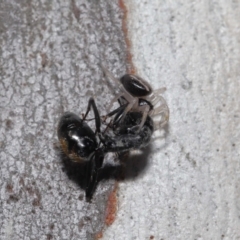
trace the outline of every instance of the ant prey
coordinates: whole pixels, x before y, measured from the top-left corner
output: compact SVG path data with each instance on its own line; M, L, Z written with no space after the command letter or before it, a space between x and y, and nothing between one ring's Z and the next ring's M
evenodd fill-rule
M100 117L98 109L93 98L89 99L87 110L83 118L80 117L73 113L69 112L64 113L60 119L57 131L61 149L62 151L71 161L81 163L87 163L86 179L87 183L85 190L86 200L91 200L97 185L99 174L102 169L105 155L110 152L117 153L127 152L133 149L140 149L146 146L150 143L153 132L168 122L169 111L165 101L162 97L154 97L153 92L149 84L142 79L134 75L126 74L119 80L122 84L120 92L111 102L104 120ZM91 109L93 110L95 123L95 130L92 130L85 120ZM154 128L154 123L152 117L160 113L162 116L157 128ZM107 118L111 119L105 130L101 132L101 125ZM115 100L121 105L113 111L109 112ZM163 102L159 107L155 108L156 100Z

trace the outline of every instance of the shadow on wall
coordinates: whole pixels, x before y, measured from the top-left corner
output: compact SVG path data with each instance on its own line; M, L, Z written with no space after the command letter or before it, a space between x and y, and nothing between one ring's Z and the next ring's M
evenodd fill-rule
M123 181L132 180L144 174L148 167L150 153L152 153L152 144L149 144L148 146L141 150L132 151L116 154L116 159L117 165L105 164L100 171L98 178L98 182L103 180L114 179L118 181ZM74 162L69 159L61 150L59 146L55 145L55 149L59 158L60 158L63 167L62 170L66 173L70 180L74 181L79 187L85 190L87 186L87 170L89 166L90 162L80 163ZM157 141L158 138L165 138L168 134L169 126L168 124L164 127L163 132L164 134L153 139L153 141Z
M152 147L150 143L143 151L136 152L138 153L131 156L128 152L120 154L118 157L119 165L112 165L108 164L104 165L100 172L98 182L103 180L114 179L120 181L128 180L133 179L137 177L143 173L146 169L148 164L148 157L151 152ZM61 161L63 166L62 170L66 173L70 180L74 181L78 186L84 190L86 189L87 183L86 181L87 177L86 172L87 174L87 168L89 163L77 163L72 161L66 156L62 153L59 147L56 147L56 151Z

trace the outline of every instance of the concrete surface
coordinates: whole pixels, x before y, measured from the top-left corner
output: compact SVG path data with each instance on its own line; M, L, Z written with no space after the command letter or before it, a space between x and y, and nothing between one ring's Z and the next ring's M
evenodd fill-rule
M125 1L128 11L127 24L132 48L133 62L139 75L149 80L155 89L165 86L167 90L163 95L167 100L170 110L170 120L165 137L155 136L152 146L147 149L143 158L137 157L127 164L126 180L120 182L118 197L118 209L115 222L103 232L103 239L240 239L240 168L239 163L240 127L239 123L240 37L240 1L200 1L196 2L176 1L130 1ZM91 205L85 202L83 192L80 186L70 179L56 149L56 126L58 118L66 110L81 114L85 111L88 98L93 95L98 98L99 109L103 111L111 95L103 80L103 73L98 63L100 57L109 69L117 77L126 71L126 49L122 27L122 14L117 1L46 1L14 1L0 2L0 67L1 71L0 86L0 164L0 239L94 239L97 233L102 230L104 223L107 195L113 188L113 180L101 182Z
M125 43L122 31L122 13L119 8L117 1L53 1L43 0L39 1L17 0L0 2L0 67L1 71L0 84L0 149L0 239L94 239L95 234L102 230L104 223L107 194L113 187L113 181L100 184L92 204L85 203L84 192L79 185L69 179L64 166L55 147L57 141L56 132L57 122L64 111L72 111L78 114L85 113L89 96L97 96L99 109L103 109L111 95L108 88L104 83L102 70L98 65L100 57L106 62L106 66L117 75L126 73L125 52Z
M150 81L155 89L164 86L168 88L164 95L168 103L170 110L169 132L166 139L154 141L147 170L134 180L120 183L118 212L116 220L112 226L106 230L103 239L216 239L240 239L240 161L239 157L240 135L240 103L239 99L240 85L240 1L149 1L132 0L125 1L128 11L128 16L127 20L130 39L132 43L133 62L138 73Z

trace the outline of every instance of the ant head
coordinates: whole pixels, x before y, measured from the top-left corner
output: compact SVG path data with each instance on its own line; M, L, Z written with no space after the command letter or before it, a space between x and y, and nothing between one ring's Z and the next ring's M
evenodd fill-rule
M97 147L97 142L96 137L94 133L90 127L79 117L75 113L66 112L61 118L58 125L58 137L60 142L61 148L63 151L72 161L77 162L89 161L90 156L92 155Z

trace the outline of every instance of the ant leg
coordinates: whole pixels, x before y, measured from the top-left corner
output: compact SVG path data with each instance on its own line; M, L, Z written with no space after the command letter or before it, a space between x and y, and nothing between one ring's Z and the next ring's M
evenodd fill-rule
M96 131L99 132L100 132L101 120L98 110L95 103L94 99L91 97L89 100L87 110L83 118L83 120L85 120L88 114L91 109L91 107L93 108L95 119Z
M114 119L110 121L109 125L111 123L112 123L114 127L115 125L116 127L116 123L117 124L121 121L123 112L124 110L128 105L128 103L127 103L125 104L124 104L119 107L106 115L106 118L115 115Z
M128 104L129 103L122 105L116 109L109 113L105 116L102 116L106 119L104 121L108 118L106 117L110 117L116 114L116 115L113 120L112 118L107 125L103 132L104 135L110 127L111 128L114 129L117 124L121 121L122 117L123 111L126 107ZM100 140L103 139L102 135L103 134L99 133Z
M87 201L90 201L92 197L98 183L98 180L99 172L102 166L104 158L104 154L102 150L100 149L98 149L94 154L88 164L87 169L87 186L85 190L86 197Z
M134 105L138 104L138 98L136 98L127 92L123 86L120 86L120 93L116 94L118 95L114 97L110 103L109 107L107 108L107 112L109 112L112 107L114 102L117 100L119 100L120 105L121 103L121 97L127 102L128 102L127 106L126 107L124 113L123 111L122 119L126 116L127 112L128 112L132 109Z
M115 78L111 72L100 63L100 65L104 73L108 78L112 80L117 84L119 85L119 83L120 83L118 79Z
M122 105L116 109L106 115L108 117L110 117L120 112L125 108L126 108L126 107L128 104L129 103Z
M103 134L105 134L109 128L112 123L112 119L107 125L103 132Z

